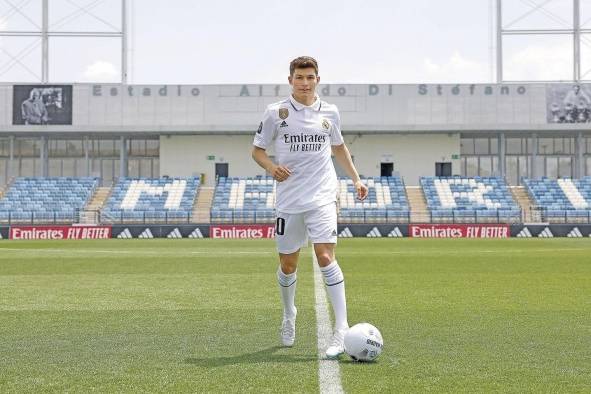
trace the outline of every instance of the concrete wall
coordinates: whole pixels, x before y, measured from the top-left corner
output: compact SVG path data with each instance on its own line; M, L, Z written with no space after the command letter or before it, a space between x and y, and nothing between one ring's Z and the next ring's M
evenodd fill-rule
M105 84L73 84L73 125L59 126L55 125L35 126L12 125L13 103L13 85L0 85L0 133L29 132L106 132L122 134L144 132L163 134L212 134L228 132L250 133L256 128L266 105L287 97L291 91L290 85L127 85ZM547 116L548 101L556 102L554 91L565 92L569 85L526 84L522 85L434 85L420 84L414 85L332 84L319 86L318 93L325 100L340 106L344 132L391 132L410 133L420 131L426 132L512 130L572 130L585 129L586 124L549 123Z
M460 138L458 133L452 134L388 135L345 135L345 140L354 158L359 173L366 176L380 176L380 162L394 162L394 171L403 177L407 185L417 185L419 176L435 175L435 162L444 161L452 161L452 174L460 174L459 160L451 160L452 155L459 154L460 148ZM171 176L188 176L205 173L205 184L212 185L215 179L215 163L229 163L229 176L246 176L263 175L264 171L251 158L252 136L160 136L160 174ZM216 156L212 161L208 156ZM274 154L270 149L269 154Z
M197 175L201 173L205 174L205 183L213 186L215 178L215 163L229 163L229 176L251 176L259 174L264 174L264 170L257 165L251 158L252 136L241 135L225 136L160 136L160 174L171 176L186 176ZM207 156L215 156L215 160L209 160Z
M452 160L452 155L460 155L460 137L458 133L448 134L395 135L381 136L383 135L375 135L346 136L345 140L354 158L355 165L360 174L367 176L380 176L380 162L392 162L394 166L394 171L404 178L406 185L418 185L418 177L423 176L435 176L435 162L452 162L452 174L460 174L460 159Z

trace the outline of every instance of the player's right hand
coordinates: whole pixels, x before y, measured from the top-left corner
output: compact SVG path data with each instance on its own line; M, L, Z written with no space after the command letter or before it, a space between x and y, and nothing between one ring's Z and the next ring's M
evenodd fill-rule
M287 179L291 174L291 172L287 167L278 165L279 166L274 166L272 173L273 178L279 182L281 182Z

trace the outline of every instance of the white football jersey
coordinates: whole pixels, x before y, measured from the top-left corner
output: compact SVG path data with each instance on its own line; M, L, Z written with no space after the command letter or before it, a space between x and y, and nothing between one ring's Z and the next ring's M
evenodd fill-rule
M256 146L267 150L273 143L276 163L291 169L291 174L285 181L277 183L276 209L280 212L289 213L301 213L336 201L338 183L331 157L331 146L344 144L340 126L340 116L336 106L322 101L317 97L315 102L309 106L302 105L291 96L288 99L269 105L252 143Z

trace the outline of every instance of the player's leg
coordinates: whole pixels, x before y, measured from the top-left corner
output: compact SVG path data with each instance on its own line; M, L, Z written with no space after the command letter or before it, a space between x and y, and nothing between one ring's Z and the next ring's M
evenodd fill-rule
M314 249L319 266L323 275L329 297L333 310L335 318L335 324L333 338L331 345L326 352L327 357L333 358L338 356L344 352L344 346L343 342L345 333L348 327L344 277L341 269L335 257L335 251L337 240L337 220L335 203L319 208L307 214L306 219L307 226L310 238L314 244Z
M335 244L321 243L315 243L314 247L320 269L323 275L326 287L333 310L335 319L335 323L332 340L330 345L326 352L327 358L333 358L337 357L344 352L344 337L348 327L345 287L344 276L340 267L335 257Z
M292 346L295 340L295 324L297 313L297 309L295 305L295 299L297 280L297 266L300 249L306 241L305 229L302 215L286 214L278 213L276 224L276 235L277 249L279 253L280 265L277 270L277 277L283 308L283 316L281 330L280 334L282 342L285 346Z
M297 278L297 266L299 255L299 250L293 253L287 254L279 253L280 265L277 270L277 278L280 289L282 302L284 309L284 318L291 319L295 319L297 312L295 305L295 293Z

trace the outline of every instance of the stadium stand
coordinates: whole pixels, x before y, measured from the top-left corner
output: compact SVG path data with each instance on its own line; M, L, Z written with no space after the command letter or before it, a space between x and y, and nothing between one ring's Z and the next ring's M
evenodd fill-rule
M430 213L432 222L474 223L479 222L485 223L490 222L519 222L521 218L521 210L513 198L504 179L495 177L421 177L420 180Z
M350 223L374 223L397 222L408 222L410 210L403 180L399 177L374 177L362 179L368 187L368 195L365 201L360 201L356 200L356 192L352 180L347 178L343 178L339 179L339 221Z
M541 211L543 221L559 223L567 223L578 222L587 223L591 221L591 177L586 177L579 179L573 179L567 178L553 179L543 178L535 180L533 179L523 178L523 181L529 194L535 203L535 208Z
M16 178L0 201L0 222L9 223L71 223L76 222L80 210L87 204L99 182L99 178L84 177L80 178L62 177L29 177L25 178Z
M275 182L272 177L229 178L219 177L211 210L211 221L215 223L267 223L275 221ZM409 215L409 208L402 180L398 177L376 177L364 179L369 189L367 200L361 202L356 200L354 186L350 179L339 179L339 221L352 223L379 222L407 222Z
M128 223L139 222L143 223L148 222L189 222L193 204L197 194L199 185L199 178L195 177L188 178L159 178L155 179L143 178L121 178L113 188L110 196L100 214L102 223L111 223L124 222Z
M276 187L275 182L272 177L266 176L260 176L256 177L219 177L214 194L211 210L211 223L269 223L275 221L275 193Z

